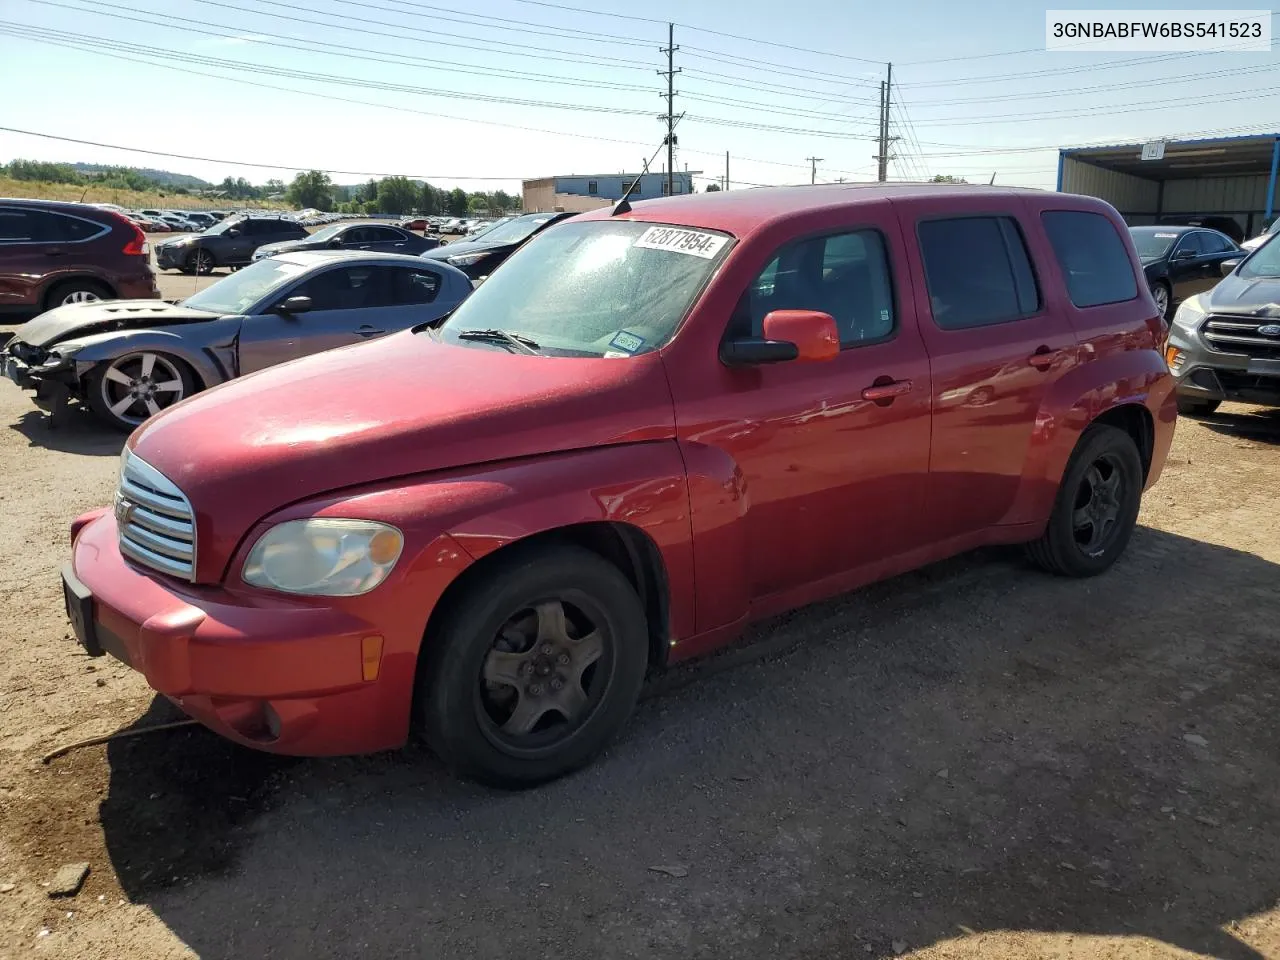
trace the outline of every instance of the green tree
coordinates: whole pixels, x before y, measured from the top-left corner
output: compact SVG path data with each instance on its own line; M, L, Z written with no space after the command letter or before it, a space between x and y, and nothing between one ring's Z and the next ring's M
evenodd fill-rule
M286 200L298 208L307 208L328 209L332 204L332 183L328 174L317 170L312 170L297 175L287 189Z
M467 212L473 215L479 215L487 213L490 209L490 198L485 194L480 192L470 194L467 201Z
M404 176L386 177L378 185L377 202L380 212L400 215L410 212L419 198L418 188Z
M438 190L428 183L423 183L417 204L418 212L424 216L437 216L441 207Z
M465 191L460 188L455 188L449 193L446 206L448 215L452 217L463 217L467 215L468 209L468 197Z
M264 197L276 194L283 194L286 189L285 183L278 179L268 179L262 189Z
M705 192L720 192L722 188L716 183L711 183L705 188Z
M931 182L938 183L967 183L968 181L963 178L950 175L945 175L939 174L932 177Z
M496 213L501 215L514 206L514 199L503 190L496 190L491 196L491 209Z
M376 201L378 197L378 182L374 179L370 179L366 185L359 199L366 201Z

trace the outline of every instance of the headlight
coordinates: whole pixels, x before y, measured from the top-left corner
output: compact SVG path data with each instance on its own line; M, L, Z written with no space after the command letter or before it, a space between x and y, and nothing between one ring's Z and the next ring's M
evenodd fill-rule
M489 252L476 253L447 257L445 262L458 267L463 267L472 265L491 255Z
M1198 295L1187 299L1178 307L1171 325L1177 325L1189 331L1194 329L1206 318L1206 313L1200 308L1200 299Z
M250 585L292 593L331 596L356 596L370 591L386 579L398 561L403 545L402 532L386 524L363 520L315 518L281 523L263 534L251 550L241 576Z
M72 341L68 341L51 347L43 361L38 366L42 368L56 368L72 358L84 348L84 344Z

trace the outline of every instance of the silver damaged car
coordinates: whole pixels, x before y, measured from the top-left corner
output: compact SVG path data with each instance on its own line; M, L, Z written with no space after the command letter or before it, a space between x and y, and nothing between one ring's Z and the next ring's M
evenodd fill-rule
M251 372L317 352L367 340L434 320L452 311L474 288L465 273L445 263L406 255L311 251L283 254L253 263L177 303L153 300L92 302L66 305L44 313L20 327L0 354L2 373L24 389L34 390L37 406L56 412L72 397L86 404L106 423L126 431L195 392Z

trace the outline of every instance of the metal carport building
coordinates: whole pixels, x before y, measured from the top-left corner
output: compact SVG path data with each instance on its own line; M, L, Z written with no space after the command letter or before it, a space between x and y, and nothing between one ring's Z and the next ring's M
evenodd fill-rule
M1235 220L1248 238L1257 235L1274 216L1278 167L1280 163L1280 133L1237 137L1141 143L1060 149L1056 189L1060 191L1094 196L1113 204L1130 225L1154 224L1165 217L1228 216Z

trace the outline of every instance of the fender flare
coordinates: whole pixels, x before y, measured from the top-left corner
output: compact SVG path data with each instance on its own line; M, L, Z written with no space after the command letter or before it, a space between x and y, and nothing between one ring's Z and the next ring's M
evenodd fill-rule
M1049 515L1068 461L1082 433L1092 423L1110 411L1127 406L1141 407L1151 418L1158 436L1162 424L1168 424L1166 436L1171 437L1176 411L1173 382L1163 359L1155 350L1127 350L1075 366L1056 381L1044 395L1036 417L1019 490L1013 506L1003 523L1043 523ZM1152 469L1158 469L1166 449L1155 436Z
M234 377L236 347L234 334L226 343L215 343L198 346L175 332L156 329L117 330L76 339L85 346L74 355L77 377L81 379L99 364L112 361L127 354L147 350L166 354L184 361L194 372L198 381L196 389L207 389Z

